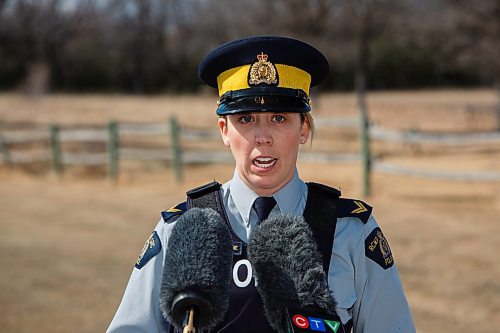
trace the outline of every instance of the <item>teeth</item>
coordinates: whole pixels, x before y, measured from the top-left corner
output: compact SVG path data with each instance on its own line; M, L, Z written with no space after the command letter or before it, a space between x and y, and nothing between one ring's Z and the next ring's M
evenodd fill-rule
M276 162L277 161L275 158L267 157L263 157L259 158L254 159L254 163L257 167L262 168L269 168L273 166Z

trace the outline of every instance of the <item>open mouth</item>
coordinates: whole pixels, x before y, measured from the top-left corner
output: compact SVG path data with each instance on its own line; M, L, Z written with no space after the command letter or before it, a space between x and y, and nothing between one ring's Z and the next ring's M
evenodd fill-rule
M276 164L277 160L276 158L268 157L258 157L253 160L253 164L258 167L260 168L264 168L264 169L273 167Z

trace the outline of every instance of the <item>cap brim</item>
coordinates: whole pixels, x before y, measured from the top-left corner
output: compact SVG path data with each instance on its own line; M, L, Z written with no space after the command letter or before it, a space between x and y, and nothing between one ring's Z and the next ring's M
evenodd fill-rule
M301 99L293 98L288 98L281 96L250 96L237 99L219 104L216 112L219 116L243 113L256 112L281 112L304 113L308 113L311 109L310 105Z

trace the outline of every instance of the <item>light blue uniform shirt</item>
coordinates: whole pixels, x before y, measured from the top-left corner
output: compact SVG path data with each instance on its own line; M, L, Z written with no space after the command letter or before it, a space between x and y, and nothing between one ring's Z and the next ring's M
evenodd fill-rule
M255 211L252 207L255 200L258 196L255 192L248 188L235 171L232 180L226 183L222 186L223 192L223 199L225 207L228 212L228 218L231 225L237 236L242 240L247 243L251 232L257 221L257 216ZM269 215L269 218L279 213L295 215L302 215L305 207L307 196L307 186L298 176L297 170L295 171L293 179L286 185L273 195L277 203Z
M336 227L328 278L329 287L337 303L337 312L344 324L352 320L354 333L414 333L415 329L412 318L395 265L385 270L365 255L365 239L378 225L374 217L370 216L366 224L354 217L338 218ZM165 223L161 219L155 229L162 243L162 250L141 269L134 268L120 305L107 332L131 333L140 332L165 332L168 327L159 309L159 293L162 274L165 268L163 264L168 240L174 223ZM235 171L233 178L222 186L223 202L231 226L240 239L248 243L249 236L258 219L252 205L258 195L246 186ZM270 217L280 213L298 215L302 215L306 204L308 191L306 185L295 170L294 179L273 195L278 203L270 213Z

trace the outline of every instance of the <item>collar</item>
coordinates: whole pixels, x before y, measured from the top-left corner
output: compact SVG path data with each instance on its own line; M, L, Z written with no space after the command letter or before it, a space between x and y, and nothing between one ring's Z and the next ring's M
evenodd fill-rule
M234 171L233 177L229 185L229 191L234 203L244 222L248 225L250 218L250 213L255 199L259 196L244 183L239 176L236 170ZM291 181L278 191L273 194L280 212L284 214L292 214L298 205L304 191L305 183L299 178L297 170L295 170L294 175Z

